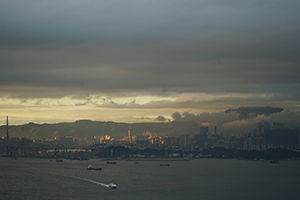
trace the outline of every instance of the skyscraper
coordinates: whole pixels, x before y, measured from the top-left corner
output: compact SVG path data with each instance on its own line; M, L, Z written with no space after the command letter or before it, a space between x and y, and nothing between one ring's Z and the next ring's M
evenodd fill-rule
M201 126L203 127L200 127L200 133L201 135L205 135L206 137L207 133L209 133L209 127L205 126Z
M300 127L298 130L298 149L300 149Z
M7 156L9 153L9 141L8 128L8 115L6 121L7 122L7 126L6 129L7 127L6 134L6 138L7 152Z
M214 135L217 135L217 128L218 127L214 126Z
M129 141L127 142L131 143L132 142L131 133L131 127L129 127L128 134L128 139Z

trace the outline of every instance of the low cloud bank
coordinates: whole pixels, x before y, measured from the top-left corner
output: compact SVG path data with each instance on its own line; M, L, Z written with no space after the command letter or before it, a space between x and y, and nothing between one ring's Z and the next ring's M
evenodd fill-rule
M255 128L257 128L258 124L263 122L267 122L272 125L274 123L280 123L284 124L284 127L292 129L300 128L300 111L295 111L285 110L281 108L265 107L243 107L236 109L229 109L223 112L214 112L210 113L206 112L198 114L188 113L190 112L185 112L181 114L179 112L175 112L171 115L174 121L198 121L199 126L218 126L218 132L223 132L228 135L246 133L253 130Z

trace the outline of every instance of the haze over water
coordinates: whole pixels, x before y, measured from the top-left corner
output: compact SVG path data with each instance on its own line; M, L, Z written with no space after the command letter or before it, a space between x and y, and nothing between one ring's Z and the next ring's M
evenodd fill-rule
M0 199L134 199L203 199L207 200L220 199L291 199L298 199L300 194L299 188L300 184L300 161L283 161L279 164L273 165L263 161L257 161L204 159L187 161L176 161L170 162L171 167L159 167L160 161L142 161L138 163L127 161L117 161L117 165L109 165L96 159L85 161L64 160L61 164L47 159L34 159L20 158L16 159L4 158L0 158L1 179L0 180ZM114 190L94 184L90 182L70 177L79 177L106 184L115 183L118 185L118 189ZM96 167L101 167L102 171L86 170L89 163ZM50 174L55 173L62 175Z

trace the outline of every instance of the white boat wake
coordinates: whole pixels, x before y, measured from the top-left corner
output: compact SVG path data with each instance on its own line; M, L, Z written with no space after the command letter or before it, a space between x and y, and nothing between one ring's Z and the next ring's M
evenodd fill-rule
M109 188L116 189L117 189L117 185L112 183L110 184L106 184L94 181L95 180L92 180L84 178L73 176L61 174L56 173L52 172L42 171L44 172L57 175L62 176L74 178L79 180L83 180L88 182L93 183L97 185L98 185Z

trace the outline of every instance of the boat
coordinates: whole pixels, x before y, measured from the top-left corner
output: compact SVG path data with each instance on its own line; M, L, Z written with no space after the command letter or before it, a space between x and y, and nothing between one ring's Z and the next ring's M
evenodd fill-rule
M89 165L87 169L88 170L102 170L102 168L95 168L91 166L93 165Z
M57 159L56 162L63 162L63 160Z
M274 164L280 163L279 160L270 160L269 163Z
M116 164L116 161L107 161L106 164Z
M161 163L160 166L170 166L170 164L166 163Z
M110 183L109 186L109 188L113 189L117 189L117 185L113 183Z

